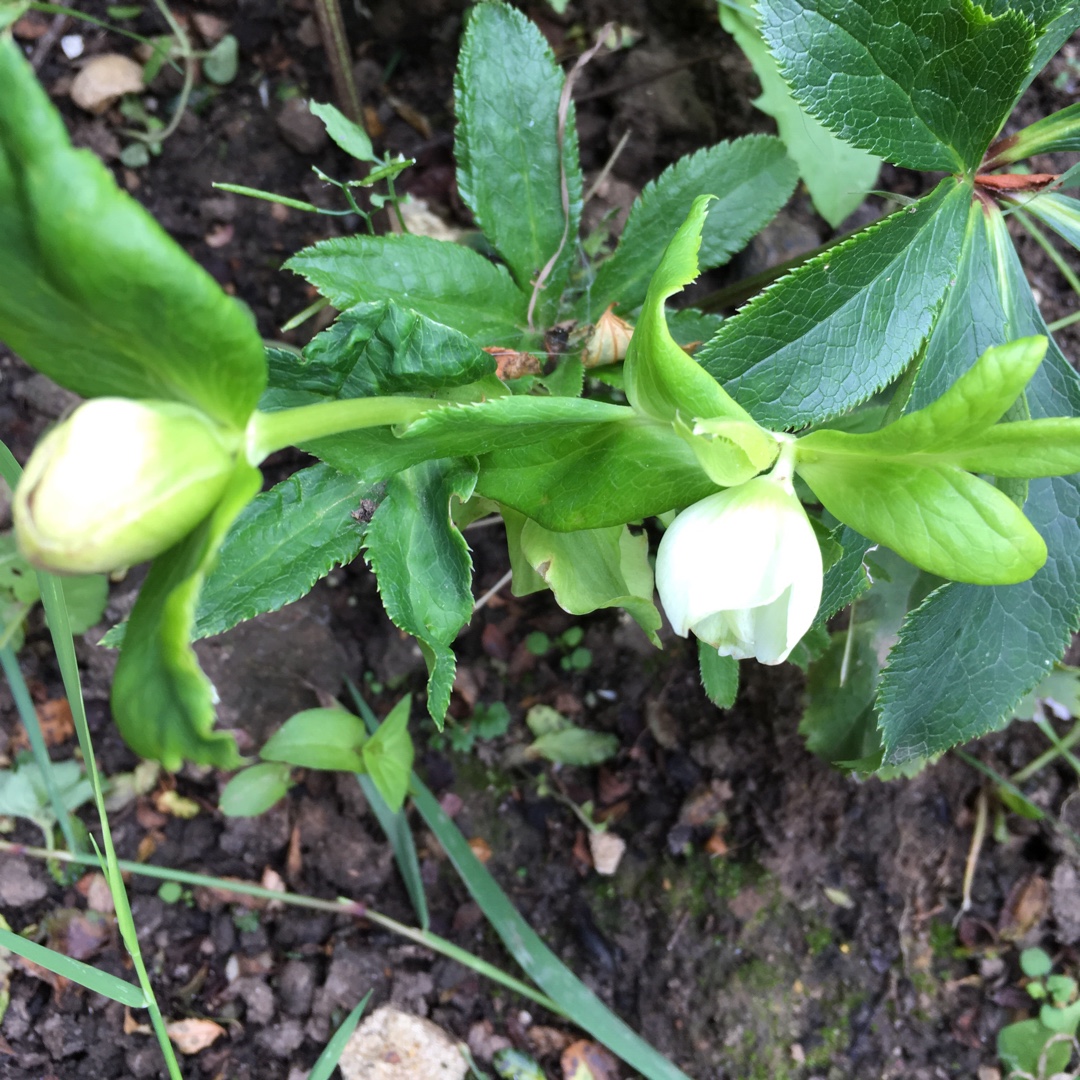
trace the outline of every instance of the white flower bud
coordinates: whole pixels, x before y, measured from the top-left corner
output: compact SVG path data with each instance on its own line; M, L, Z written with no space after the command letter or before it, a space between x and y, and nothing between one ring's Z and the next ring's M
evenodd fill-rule
M23 554L37 567L59 573L80 574L111 571L146 560L166 550L190 532L216 505L234 468L240 441L240 433L228 434L197 409L173 402L141 402L119 398L97 398L81 405L36 446L14 494L13 511L16 539Z
M704 498L681 513L666 532L659 547L656 566L656 584L664 609L675 631L684 637L692 630L696 636L718 649L719 653L740 659L755 657L764 664L781 664L812 624L819 608L823 579L822 557L815 533L788 479L777 476L778 471Z

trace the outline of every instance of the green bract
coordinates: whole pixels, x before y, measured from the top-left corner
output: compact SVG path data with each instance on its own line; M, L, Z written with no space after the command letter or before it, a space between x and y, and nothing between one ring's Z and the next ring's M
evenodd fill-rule
M39 568L59 573L81 574L108 572L138 563L162 553L192 530L219 501L234 467L241 440L192 407L171 402L137 402L121 398L100 398L84 404L42 440L33 453L14 494L13 511L17 541L26 557Z

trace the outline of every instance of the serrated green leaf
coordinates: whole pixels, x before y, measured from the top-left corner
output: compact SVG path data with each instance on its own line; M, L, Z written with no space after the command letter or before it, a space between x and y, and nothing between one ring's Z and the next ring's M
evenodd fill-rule
M817 210L834 229L859 206L876 181L881 163L879 159L840 140L806 112L794 98L766 47L757 26L757 20L748 12L737 11L721 1L719 7L720 20L724 29L732 34L754 69L762 88L762 94L752 102L755 106L775 119L780 137L806 185Z
M542 33L520 12L506 4L496 2L475 6L468 21L455 82L455 99L458 122L455 140L458 188L480 227L510 268L520 290L531 295L535 278L559 250L559 256L540 295L537 313L543 326L553 321L575 255L582 200L582 185L572 104L567 112L561 156L558 140L559 104L564 78ZM564 177L567 209L563 205Z
M710 701L720 709L730 709L736 700L739 683L739 662L730 656L720 656L717 650L700 639L698 645L699 668L702 685Z
M844 524L839 524L830 535L841 549L840 558L825 570L822 597L816 622L820 626L867 590L871 583L865 567L865 556L872 545L871 541Z
M465 335L390 300L369 304L360 304L341 314L331 327L314 337L301 356L281 350L269 350L270 388L260 404L269 409L317 401L397 394L417 395L468 385L495 373L495 359Z
M717 334L696 353L697 359L758 422L772 428L799 427L848 411L895 378L921 347L957 270L971 196L970 188L947 178L929 195L800 266L722 324Z
M750 416L729 397L719 384L675 343L666 325L664 302L698 276L698 253L705 219L712 196L704 195L695 199L688 215L665 249L659 264L650 281L640 315L628 347L623 369L624 384L628 400L635 410L656 419L670 421L681 413L684 417L708 419L726 417L749 422Z
M428 709L440 728L450 699L455 663L450 645L472 616L471 561L468 546L450 516L450 499L466 500L472 495L476 479L475 463L443 459L422 463L388 478L384 500L371 521L364 539L366 556L378 579L379 590L386 612L396 626L417 638L429 667Z
M1032 481L1025 512L1048 544L1048 562L1030 581L1007 587L981 588L953 583L936 591L907 619L882 681L879 705L887 761L897 763L934 753L1001 727L1019 703L1062 655L1080 619L1080 483L1072 476ZM912 395L912 405L932 399L964 372L989 345L1018 336L1046 332L1000 214L975 207L957 282L930 343ZM1028 387L1027 398L1033 418L1080 414L1080 382L1052 341L1046 359Z
M1051 192L1020 200L1016 200L1027 212L1053 229L1074 248L1080 247L1080 201L1071 197ZM1080 135L1078 135L1076 149L1080 149ZM1078 108L1078 128L1080 128L1080 108Z
M530 755L541 757L560 764L583 767L601 764L615 755L619 748L619 739L614 735L592 731L573 726L569 726L562 729L546 733L537 738L528 748Z
M298 767L327 770L362 771L365 765L360 751L368 738L364 722L354 714L340 707L306 709L287 719L270 738L259 752L264 761L284 763Z
M231 523L262 485L259 470L242 463L237 468L217 508L198 528L153 563L131 615L114 678L111 697L113 717L127 744L142 757L158 760L172 772L187 760L228 769L237 767L240 758L232 735L213 731L212 686L200 668L189 640L200 588Z
M219 799L219 810L228 817L246 817L257 816L267 811L286 795L291 785L289 765L274 762L258 764L242 770L232 777L223 790Z
M407 696L399 701L364 745L361 751L364 768L389 808L394 812L401 811L408 790L414 755L414 747L408 731L411 698Z
M0 948L8 950L52 972L104 996L133 1008L145 1008L147 1003L145 994L141 988L124 980L15 934L9 930L0 928Z
M166 234L140 205L117 188L110 173L89 150L73 150L61 119L12 39L0 39L0 242L0 338L30 364L60 384L86 397L107 395L179 401L194 405L226 424L244 426L265 384L265 363L259 334L246 312Z
M466 247L417 235L379 236L360 235L323 241L296 254L284 265L313 284L337 307L342 310L364 303L392 300L474 339L478 344L512 346L519 341L526 322L526 299L505 270Z
M1036 51L1028 73L1018 90L1017 99L1022 94L1047 63L1080 25L1080 11L1071 0L983 0L981 6L992 15L1000 15L1010 9L1021 12L1035 24L1037 40Z
M762 34L796 97L811 114L845 141L892 162L916 170L972 171L1006 118L1024 83L1035 55L1035 28L1023 14L1011 10L992 17L970 0L926 0L916 5L897 0L878 0L872 5L853 4L843 0L759 0Z
M220 634L248 618L276 610L306 594L316 582L336 566L351 562L360 551L365 527L352 517L363 499L377 500L381 492L321 464L302 470L252 500L233 523L199 597L193 639Z
M482 455L476 493L519 511L547 529L558 531L608 528L692 504L718 489L701 469L691 449L673 431L670 424L632 420L580 427L577 431L556 432L542 442Z
M615 253L599 266L598 274L583 303L583 316L588 319L614 301L622 311L632 311L642 303L660 253L685 220L696 198L707 193L715 196L704 223L698 259L702 271L723 265L769 222L791 194L796 181L796 170L778 139L769 136L753 135L715 145L682 158L645 187L632 206Z
M308 106L311 113L322 121L330 138L343 150L357 160L367 163L377 162L378 158L374 155L371 141L364 129L349 119L333 105L311 101Z
M519 542L523 556L554 594L557 604L570 614L581 615L603 608L621 607L631 615L658 648L660 643L656 633L663 621L653 601L653 575L648 556L648 539L644 533L633 535L625 526L570 532L552 532L527 519L520 532Z

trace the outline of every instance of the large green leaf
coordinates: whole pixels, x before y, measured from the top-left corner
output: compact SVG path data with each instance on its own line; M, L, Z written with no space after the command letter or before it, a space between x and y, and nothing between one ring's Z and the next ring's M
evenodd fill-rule
M459 191L484 233L507 263L521 291L531 295L536 277L559 251L558 258L545 283L536 312L542 326L554 321L575 254L582 202L582 185L572 104L566 114L561 155L559 143L559 104L564 78L541 32L520 12L504 3L485 3L472 9L460 55L454 90L458 120L455 142ZM563 205L563 183L567 205Z
M365 528L352 515L363 499L374 499L382 493L321 463L302 470L252 500L233 523L199 597L193 635L194 639L222 633L240 622L266 612L275 611L309 592L314 583L336 566L350 562L359 553Z
M756 134L710 147L679 159L644 189L632 207L615 253L600 266L596 279L581 303L583 316L590 319L613 301L621 310L632 311L642 302L660 253L686 218L696 197L707 193L715 196L704 223L698 261L702 270L723 265L771 220L790 195L796 181L796 171L778 139Z
M445 459L427 461L388 478L384 500L372 519L365 536L366 555L378 579L379 592L387 613L396 626L417 638L429 667L428 709L440 726L448 706L456 666L451 644L472 616L471 561L468 546L450 516L450 499L466 500L472 495L476 477L475 464Z
M483 345L512 345L519 340L526 320L527 301L505 270L464 246L415 235L381 236L358 235L322 241L294 255L284 265L313 283L337 308L346 309L362 303L392 300L463 333Z
M117 396L180 401L197 406L224 423L243 426L255 405L266 380L261 338L247 314L160 227L141 206L117 188L110 173L89 150L73 150L60 117L11 38L0 38L0 291L0 338L38 370L82 396Z
M552 531L608 528L689 505L718 490L702 470L692 450L666 424L642 420L583 427L576 431L560 432L528 446L482 455L476 493L513 508Z
M141 756L159 760L172 772L187 760L228 769L237 767L240 759L232 735L214 731L213 689L200 667L189 642L199 590L232 521L258 490L262 479L258 470L243 463L238 468L219 504L210 517L180 543L155 560L130 617L112 688L112 714L126 742Z
M365 767L360 751L369 738L363 721L353 713L338 706L303 710L288 718L263 746L259 754L265 761L282 763L310 769L360 771Z
M270 388L262 403L264 408L278 407L277 390L290 394L282 403L296 406L306 400L340 399L397 394L418 395L469 384L495 373L495 360L467 336L388 299L379 303L360 304L343 313L328 329L316 336L305 348L302 356L276 349L268 350ZM295 396L298 391L314 395L308 399Z
M752 12L739 10L720 0L719 12L721 24L735 39L752 66L762 88L762 94L752 102L755 106L775 119L780 137L806 185L816 209L835 228L857 208L875 183L880 169L879 159L842 141L806 112L794 98L765 45Z
M848 410L897 377L921 347L956 272L971 197L970 188L949 178L918 203L896 213L799 267L721 325L718 333L697 352L698 359L759 422L771 427L800 427Z
M1037 36L1036 52L1028 73L1020 87L1017 96L1023 93L1046 64L1080 25L1080 8L1071 0L982 0L981 6L992 15L1000 15L1011 9L1022 13L1034 23Z
M972 171L1003 123L1028 76L1035 53L1035 27L1023 14L1012 10L992 17L971 0L877 0L869 5L845 0L759 0L762 34L799 101L828 128L848 142L896 164L922 170Z
M1055 193L1047 193L1023 200L1018 200L1030 214L1051 227L1073 247L1080 247L1080 200ZM1075 146L1068 149L1080 149L1080 133L1078 133ZM1076 119L1080 122L1080 108Z
M1001 726L1009 719L1018 701L1031 690L1063 653L1080 620L1080 487L1076 476L1032 481L1024 511L1048 544L1047 564L1030 581L990 589L952 583L937 590L907 619L883 677L878 701L887 762L898 763L935 753ZM962 374L988 346L1018 336L1046 332L1000 214L974 206L958 280L930 344L911 398L914 405L931 399ZM1047 358L1026 390L1032 417L1080 416L1080 381L1052 342Z

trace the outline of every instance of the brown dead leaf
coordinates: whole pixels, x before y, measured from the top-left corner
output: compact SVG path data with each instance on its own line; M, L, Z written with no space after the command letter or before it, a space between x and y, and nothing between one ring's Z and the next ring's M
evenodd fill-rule
M187 1055L196 1054L210 1046L221 1036L225 1034L225 1029L211 1020L193 1018L170 1023L166 1027L169 1038L181 1053Z
M44 35L49 30L49 24L43 15L36 12L29 12L17 20L12 27L12 32L15 38L21 41L35 41Z
M488 842L483 837L473 837L468 842L469 846L475 856L482 864L486 864L492 857L492 850Z
M425 139L432 139L433 131L430 121L424 114L406 102L391 94L386 94L386 100L402 120L411 126Z
M83 68L73 81L70 92L72 100L79 108L94 114L101 114L123 95L143 90L143 68L139 63L122 54L108 53L93 57Z
M564 1080L617 1080L617 1064L613 1056L605 1049L598 1044L587 1040L580 1040L570 1045L562 1054L560 1062Z
M493 356L496 362L496 374L498 378L504 381L518 378L530 374L541 374L541 367L539 359L533 354L496 346L490 346L483 350Z
M112 935L111 920L101 912L93 911L84 912L73 908L65 908L51 912L42 919L42 928L46 934L48 947L73 959L87 961L93 958L109 941Z
M222 39L228 31L228 23L220 17L207 13L200 13L192 14L193 24L207 45L212 46Z
M1050 891L1049 880L1034 874L1019 881L1011 890L999 920L998 930L1001 937L1008 940L1020 939L1045 918L1048 910Z
M535 1025L527 1030L526 1035L534 1054L538 1057L551 1057L561 1054L573 1041L573 1036L563 1031L549 1026Z
M35 709L46 745L50 747L58 746L74 736L75 732L70 704L66 698L49 699L35 707Z
M584 877L592 867L592 857L586 837L585 829L577 829L575 840L571 853L578 872Z
M286 875L289 880L294 882L301 877L303 862L300 828L298 824L292 828L286 859Z

